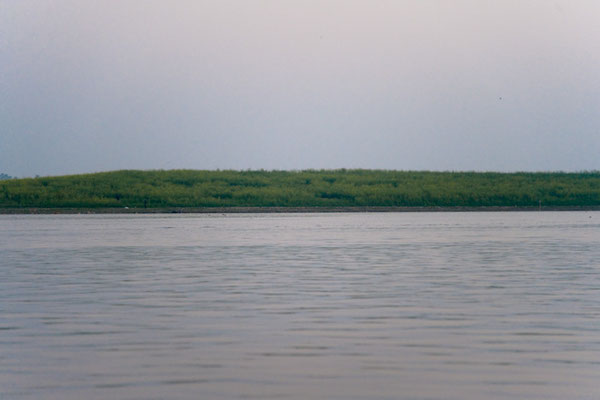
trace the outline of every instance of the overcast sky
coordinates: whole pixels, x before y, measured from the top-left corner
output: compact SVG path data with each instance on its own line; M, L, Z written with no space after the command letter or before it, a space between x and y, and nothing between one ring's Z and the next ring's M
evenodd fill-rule
M178 1L0 0L0 171L14 176L57 175L123 169L266 169L353 168L420 170L532 171L549 170L600 170L600 0L416 0L412 1L294 0L182 0Z

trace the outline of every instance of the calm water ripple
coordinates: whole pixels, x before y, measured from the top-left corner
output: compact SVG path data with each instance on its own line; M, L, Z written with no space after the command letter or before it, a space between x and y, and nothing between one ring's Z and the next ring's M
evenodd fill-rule
M516 213L418 213L350 214L0 216L0 398L5 399L415 399L600 399L600 212Z

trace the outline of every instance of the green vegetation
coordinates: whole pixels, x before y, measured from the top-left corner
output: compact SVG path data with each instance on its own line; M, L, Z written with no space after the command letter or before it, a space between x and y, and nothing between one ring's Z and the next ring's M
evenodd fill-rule
M129 170L69 176L6 180L0 181L0 208L111 208L115 207L144 208L183 207L369 207L495 207L537 207L540 201L545 206L600 206L600 172L564 173L487 173L465 172L424 172L340 169L336 170L274 171L198 171L194 170L144 171Z

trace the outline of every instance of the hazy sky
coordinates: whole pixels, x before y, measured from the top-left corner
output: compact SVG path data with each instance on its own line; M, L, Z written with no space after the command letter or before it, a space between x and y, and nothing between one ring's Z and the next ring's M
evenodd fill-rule
M358 168L515 171L519 170L600 170L600 0L416 0L412 1L292 0L184 1L0 0L0 171L15 176L54 175L122 169L263 169Z

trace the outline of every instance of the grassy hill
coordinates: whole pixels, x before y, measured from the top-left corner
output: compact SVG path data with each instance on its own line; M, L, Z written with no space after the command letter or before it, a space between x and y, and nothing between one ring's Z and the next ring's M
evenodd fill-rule
M340 170L273 171L206 171L192 170L144 171L128 170L78 175L0 181L0 208L109 208L224 207L537 207L540 201L545 206L600 206L600 172L564 173L559 172L543 173L420 172L375 170Z

